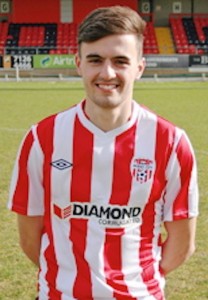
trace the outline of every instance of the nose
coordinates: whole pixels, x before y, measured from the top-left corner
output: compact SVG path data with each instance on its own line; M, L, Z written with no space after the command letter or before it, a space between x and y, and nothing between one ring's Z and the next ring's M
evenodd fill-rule
M116 72L111 62L107 61L105 61L102 65L100 72L100 76L104 79L108 80L112 78L115 78L116 76Z

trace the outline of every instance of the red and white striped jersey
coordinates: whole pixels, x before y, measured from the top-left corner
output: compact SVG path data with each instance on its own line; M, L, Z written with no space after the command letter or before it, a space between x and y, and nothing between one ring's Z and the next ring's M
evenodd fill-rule
M87 300L93 299L160 300L164 299L164 278L159 268L159 263L161 256L161 240L160 227L162 222L170 221L193 217L198 214L198 194L195 157L189 141L184 131L141 106L133 101L133 112L130 120L125 125L108 132L104 132L91 123L83 111L83 102L65 111L49 117L32 127L22 142L13 172L10 193L9 208L17 213L30 216L44 215L44 231L41 244L39 282L39 300L70 300L74 299Z

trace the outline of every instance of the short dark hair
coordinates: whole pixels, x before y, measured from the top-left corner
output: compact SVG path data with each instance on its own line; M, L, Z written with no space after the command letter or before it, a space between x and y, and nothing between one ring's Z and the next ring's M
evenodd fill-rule
M115 34L134 34L138 40L139 52L143 53L142 52L144 33L146 23L139 15L136 11L128 7L124 6L113 6L109 7L104 7L96 9L89 13L79 26L78 33L78 43L79 51L82 42L90 43L100 39L107 36Z

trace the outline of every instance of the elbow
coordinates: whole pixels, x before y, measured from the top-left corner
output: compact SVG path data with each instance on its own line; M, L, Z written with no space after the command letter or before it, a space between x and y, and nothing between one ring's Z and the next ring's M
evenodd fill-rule
M176 247L170 247L169 249L165 248L163 249L163 253L161 263L160 261L160 266L164 274L166 275L174 270L184 263L194 254L195 250L195 244L193 243L183 243L185 244L180 243L180 247L179 245Z
M186 255L188 260L192 255L193 255L196 250L196 248L195 243L193 243L190 245L189 246L187 250L187 254Z
M36 245L32 240L23 238L25 239L20 239L19 243L21 248L24 253L33 263L39 267L39 258L40 250L39 245Z
M31 243L28 239L24 238L20 238L19 243L20 246L24 253L27 255L27 254L30 250L31 246L32 247Z
M182 263L186 262L194 253L196 249L195 246L195 244L190 244L192 245L188 245L182 249L180 250L182 250L180 254L180 255L181 259L180 257L181 263Z
M30 254L34 252L38 244L36 240L31 236L25 235L21 235L19 239L19 244L22 250L26 255L26 256L30 256Z

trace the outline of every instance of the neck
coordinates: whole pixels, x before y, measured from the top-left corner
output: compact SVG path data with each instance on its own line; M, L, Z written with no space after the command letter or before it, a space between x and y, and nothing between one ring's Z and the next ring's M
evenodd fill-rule
M131 116L132 110L132 104L131 102L126 104L125 102L125 105L112 108L104 108L96 105L92 105L91 102L86 100L86 104L85 105L84 110L87 116L94 125L103 131L106 132L110 131L123 125L128 122Z

